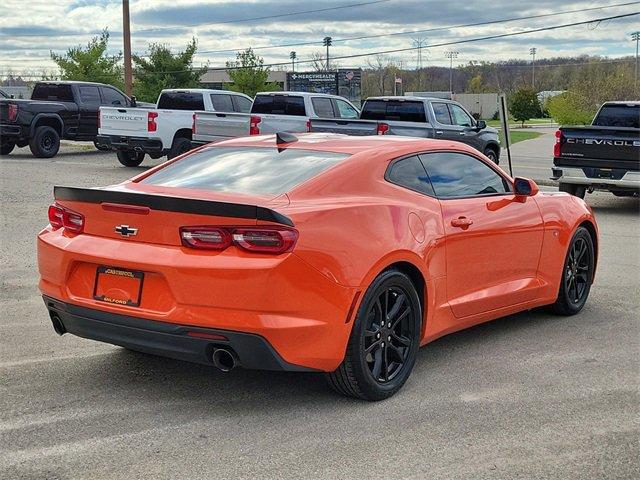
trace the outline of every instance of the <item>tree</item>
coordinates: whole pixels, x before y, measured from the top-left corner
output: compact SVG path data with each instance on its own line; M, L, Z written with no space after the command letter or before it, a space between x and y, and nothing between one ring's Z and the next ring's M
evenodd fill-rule
M61 71L60 78L64 80L90 81L110 84L123 89L123 68L120 63L122 56L121 52L111 56L107 55L109 34L106 28L99 36L95 37L84 47L79 45L68 49L66 54L61 55L50 52L51 59L57 64Z
M514 120L521 122L523 126L525 121L540 115L541 111L536 92L529 88L523 88L513 93L509 98L509 110Z
M483 93L484 89L482 76L483 75L479 74L471 78L468 83L467 90L468 93Z
M233 83L225 85L230 90L238 92L254 97L257 92L264 91L273 91L280 90L279 86L275 83L268 82L268 76L270 71L269 67L264 67L264 59L255 54L251 48L237 53L235 61L227 61L226 66L228 70L228 74Z
M567 125L583 125L590 124L595 112L584 105L584 100L577 94L571 90L550 98L547 102L547 108L552 118L560 124Z
M200 77L206 72L207 67L197 68L193 67L193 58L197 50L197 41L193 38L187 45L184 51L173 54L168 45L156 43L149 44L148 55L144 57L136 55L132 55L135 66L134 71L135 80L134 85L134 92L141 101L155 102L162 89L175 88L194 88L200 86Z

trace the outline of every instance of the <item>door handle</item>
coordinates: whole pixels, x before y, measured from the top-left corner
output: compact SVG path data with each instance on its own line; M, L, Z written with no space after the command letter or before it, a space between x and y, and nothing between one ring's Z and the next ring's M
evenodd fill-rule
M438 135L443 135L443 131L435 131L435 134Z
M216 113L216 116L219 117L223 118L227 116L226 114L218 113Z
M464 132L459 132L459 135L462 136L466 135L466 132L462 131Z
M456 218L455 218L451 220L451 225L454 227L463 228L461 229L466 229L473 224L473 221L463 216L460 217Z

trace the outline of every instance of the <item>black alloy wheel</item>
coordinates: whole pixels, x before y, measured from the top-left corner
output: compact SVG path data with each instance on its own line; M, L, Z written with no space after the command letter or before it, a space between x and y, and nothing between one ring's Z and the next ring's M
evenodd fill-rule
M327 374L328 383L335 390L343 395L371 401L383 400L392 396L404 385L414 367L419 346L422 321L422 310L416 287L412 281L405 273L394 268L390 268L377 276L364 294L356 315L343 362L336 370Z
M588 297L593 279L595 264L595 250L593 240L589 232L585 227L581 226L576 231L569 246L563 268L561 284L558 297L553 306L555 312L564 315L573 315L579 312L584 306Z

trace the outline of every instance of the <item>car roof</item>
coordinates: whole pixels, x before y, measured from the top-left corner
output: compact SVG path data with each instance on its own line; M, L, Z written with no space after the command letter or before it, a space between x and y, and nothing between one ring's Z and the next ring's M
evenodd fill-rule
M233 95L246 96L245 94L238 92L231 91L227 90L211 89L195 88L174 88L172 89L163 89L160 93L173 92L182 92L187 93L194 92L192 93L224 94Z
M373 100L383 100L406 101L419 101L421 102L427 100L450 101L452 100L430 97L405 96L404 96L373 96L368 98L364 101Z
M345 100L349 101L347 99L339 95L335 95L331 94L310 92L288 91L276 91L272 92L258 92L255 96L278 95L292 96L311 97L317 97L336 98Z
M476 152L472 147L455 141L428 139L412 137L388 135L380 136L353 136L331 133L312 133L294 134L299 139L294 143L287 144L286 148L321 151L351 154L357 154L378 153L382 150L388 149L390 153L402 155L415 152L446 149L459 151ZM211 148L231 146L246 147L276 147L276 135L260 135L256 136L241 137L212 144Z
M640 101L608 101L603 104L603 106L608 105L623 105L636 106L640 105Z

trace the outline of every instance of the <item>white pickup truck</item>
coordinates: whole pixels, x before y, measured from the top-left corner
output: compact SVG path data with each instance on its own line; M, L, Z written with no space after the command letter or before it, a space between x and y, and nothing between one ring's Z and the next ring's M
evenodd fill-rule
M124 166L137 166L141 164L146 154L155 159L165 155L170 159L191 149L192 133L195 111L207 111L213 114L224 112L249 114L252 103L251 98L243 94L229 91L202 89L167 89L162 91L154 109L115 107L101 107L99 115L99 133L96 141L116 151L118 159Z
M195 115L193 126L193 144L203 144L220 140L250 135L269 134L281 132L300 133L309 131L311 119L321 118L336 119L357 119L360 111L352 104L342 97L334 95L304 92L263 92L257 94L249 114L235 113L220 114L216 112L198 111Z

